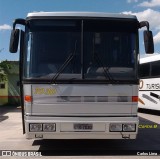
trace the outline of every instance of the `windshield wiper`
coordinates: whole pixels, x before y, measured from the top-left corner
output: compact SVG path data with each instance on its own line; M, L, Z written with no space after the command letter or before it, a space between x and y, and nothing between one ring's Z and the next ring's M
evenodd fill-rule
M108 80L114 82L115 81L111 75L108 69L109 68L105 69L102 61L99 57L97 53L94 53L94 57L96 60L99 66L102 66L104 75L105 75L106 79L110 79Z
M77 39L75 42L75 48L73 53L69 54L69 55L65 61L62 65L58 70L54 76L53 78L52 78L50 83L52 83L52 80L55 84L55 82L58 77L68 65L72 60L74 57L76 53L77 45Z

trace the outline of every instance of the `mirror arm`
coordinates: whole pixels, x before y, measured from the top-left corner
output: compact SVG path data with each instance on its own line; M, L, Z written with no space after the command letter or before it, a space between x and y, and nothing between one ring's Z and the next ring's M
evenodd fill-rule
M139 24L139 28L145 27L146 26L147 27L147 31L149 31L149 22L147 21L141 21Z
M24 25L25 27L26 23L26 20L24 19L15 19L13 22L13 30L15 30L16 25L19 24Z

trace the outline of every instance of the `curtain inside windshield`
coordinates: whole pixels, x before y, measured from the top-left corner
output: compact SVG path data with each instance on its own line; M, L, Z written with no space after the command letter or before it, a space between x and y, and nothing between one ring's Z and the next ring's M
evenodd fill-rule
M131 80L135 79L135 70L136 46L136 27L134 23L122 22L99 20L87 20L83 21L79 20L40 20L30 23L29 33L26 37L28 45L27 48L27 58L26 56L27 68L24 75L27 77L41 77L52 78L59 72L57 79L73 79L71 78L80 79L95 79L99 80L102 79L111 80L109 79Z
M53 21L52 23L48 23L48 21L46 21L42 24L38 22L34 24L31 27L30 38L28 47L31 49L28 52L28 56L31 58L28 60L29 70L27 76L35 77L48 75L51 74L56 74L61 67L70 56L73 55L74 57L67 66L62 72L62 73L69 74L80 74L81 72L80 66L81 61L80 57L81 50L80 52L81 41L80 24L77 22L73 22Z
M127 23L126 22L118 25L118 24L113 22L103 21L100 23L93 21L89 21L89 20L84 23L84 58L85 78L91 79L89 78L106 79L131 79L135 77L135 69L134 71L135 63L136 42L135 35L135 30L133 27L129 27Z

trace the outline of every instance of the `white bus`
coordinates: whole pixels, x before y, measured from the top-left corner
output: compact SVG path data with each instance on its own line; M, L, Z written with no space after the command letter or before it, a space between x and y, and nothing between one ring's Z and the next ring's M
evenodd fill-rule
M101 13L79 12L38 12L28 14L26 19L16 19L13 24L13 29L11 34L10 47L10 52L14 53L17 52L19 35L20 31L20 81L22 109L23 132L26 133L26 138L59 139L135 139L138 131L138 118L137 114L138 98L138 88L139 84L138 73L139 50L138 37L138 29L142 27L146 26L148 30L144 31L146 52L153 52L153 38L152 33L149 29L149 24L147 21L139 22L135 16L131 15ZM16 28L16 24L24 25L25 30L23 31Z
M160 110L160 54L156 54L154 55L149 55L140 59L140 75L141 81L140 79L139 94L139 102L138 107L141 108L155 110Z

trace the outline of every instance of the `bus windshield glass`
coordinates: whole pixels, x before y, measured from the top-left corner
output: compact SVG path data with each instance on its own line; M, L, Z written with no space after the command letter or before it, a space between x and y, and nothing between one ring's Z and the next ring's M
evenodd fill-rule
M83 80L112 80L110 79L119 80L137 80L137 74L136 69L137 65L136 61L137 55L137 23L133 20L128 21L106 20L94 20L96 19L86 20L77 19L71 20L57 20L53 19L47 20L43 19L34 20L30 20L26 28L25 41L25 63L24 78L35 78L39 79L44 78L50 80L58 74L55 80L68 80L72 79Z

